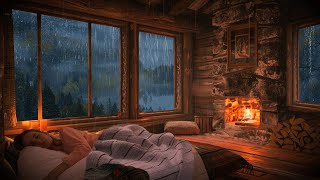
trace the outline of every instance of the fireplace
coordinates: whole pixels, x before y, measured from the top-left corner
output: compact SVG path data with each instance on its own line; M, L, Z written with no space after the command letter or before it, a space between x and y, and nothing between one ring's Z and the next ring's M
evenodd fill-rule
M224 119L226 124L230 124L248 126L260 126L260 101L258 98L238 97L227 97L225 100L225 112Z

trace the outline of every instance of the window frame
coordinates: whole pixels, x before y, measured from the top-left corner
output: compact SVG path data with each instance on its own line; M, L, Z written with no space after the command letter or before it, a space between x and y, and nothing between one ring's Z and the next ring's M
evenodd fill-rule
M189 101L188 99L184 100L189 92L185 92L184 81L184 64L185 62L184 47L186 32L177 30L177 31L168 30L167 28L151 27L147 25L141 25L137 22L133 22L118 20L86 13L82 13L75 11L55 9L51 10L46 8L36 7L22 7L18 5L11 9L28 12L45 15L81 21L89 24L92 23L118 27L120 28L120 72L121 76L120 95L120 116L105 116L89 117L91 116L48 119L48 130L52 130L65 125L76 127L84 127L90 125L90 123L95 123L95 127L102 126L106 126L117 123L141 123L145 124L145 120L149 121L153 124L161 124L170 119L180 119L191 118L190 114L191 112L184 112L185 104L184 106L183 101ZM135 58L131 57L138 55L138 41L132 40L138 37L139 30L140 31L175 37L174 74L174 110L170 111L166 111L145 113L141 113L137 110L138 104L138 83L133 79L138 79L138 70L132 70L138 68L137 59L138 61L138 56ZM18 129L22 127L22 121L18 121L18 126L13 129ZM38 120L28 120L31 121L37 121L40 123L41 120L38 115ZM42 84L41 80L38 84ZM37 87L42 91L41 87ZM90 51L87 55L90 56Z
M127 94L128 88L124 88L124 84L128 82L128 60L127 56L128 46L128 34L128 23L121 21L112 19L108 19L94 16L82 16L76 13L65 12L60 14L59 12L51 12L34 10L27 8L22 8L12 8L12 10L25 11L23 12L35 13L37 16L37 70L38 82L37 86L38 98L38 119L34 120L26 120L29 121L35 121L48 120L48 126L54 126L64 124L84 123L89 122L94 120L94 122L110 120L117 120L129 117L128 116L128 110L125 99L128 99ZM87 116L77 117L53 118L49 119L45 119L42 117L43 113L42 108L42 74L41 62L42 64L41 55L41 15L43 15L67 19L79 21L87 23L88 27L88 56L87 60L88 66L88 102L87 106L88 108L88 112ZM118 116L92 116L92 81L91 58L92 60L91 51L91 24L96 24L116 27L120 29L120 50L119 65L120 69L119 72L121 77L120 84L120 90L119 94L120 96L119 109L121 113L121 116L117 115ZM17 122L21 125L22 120ZM90 106L91 110L89 110Z
M319 104L309 103L299 101L299 45L299 35L298 33L301 28L307 27L315 25L320 25L320 20L315 18L313 19L314 18L306 20L292 23L288 25L287 30L287 93L287 105L291 110L304 111L320 111L320 102Z
M137 39L139 39L139 32L143 32L158 35L166 36L174 38L174 64L173 62L174 70L174 109L172 110L161 111L149 112L140 112L139 109L139 40L137 40L137 59L136 57L137 62L136 73L137 71L136 79L137 77L136 94L137 98L136 98L137 116L138 118L143 117L151 116L152 115L156 116L167 115L173 114L182 113L182 86L183 88L182 74L181 69L182 71L182 62L183 58L182 51L183 44L182 34L177 32L173 32L168 30L158 29L160 28L154 28L146 26L139 26L137 30Z

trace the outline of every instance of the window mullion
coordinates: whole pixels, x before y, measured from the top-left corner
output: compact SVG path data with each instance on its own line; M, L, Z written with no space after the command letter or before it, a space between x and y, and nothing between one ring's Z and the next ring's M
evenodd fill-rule
M92 66L91 51L92 53L91 48L91 23L88 23L88 116L91 117L92 117Z
M42 108L42 75L41 56L41 14L38 13L37 16L37 41L38 39L37 46L37 65L38 73L37 71L38 81L38 117L39 125L43 117Z

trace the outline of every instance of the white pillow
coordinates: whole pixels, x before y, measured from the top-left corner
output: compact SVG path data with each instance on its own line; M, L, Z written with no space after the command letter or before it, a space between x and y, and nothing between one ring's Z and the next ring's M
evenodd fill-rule
M47 176L49 172L62 162L62 159L66 154L63 152L51 150L38 147L33 147L29 146L31 147L26 147L21 151L17 162L18 166L18 179L29 180L41 180ZM86 157L81 160L68 169L59 176L58 180L80 180L84 179L85 168L86 162Z

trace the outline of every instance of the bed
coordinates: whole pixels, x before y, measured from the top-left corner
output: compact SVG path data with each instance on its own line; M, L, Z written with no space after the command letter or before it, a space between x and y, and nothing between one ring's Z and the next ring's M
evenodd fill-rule
M192 144L192 154L194 158L193 167L194 171L192 175L192 179L201 180L213 179L217 177L222 177L240 169L249 169L253 167L244 159L240 156L226 149L219 147L210 145L206 145ZM21 151L17 163L17 175L18 179L31 179L33 180L42 179L55 167L63 161L61 160L66 154L62 152L54 151L37 147L27 147ZM62 174L59 177L60 180L69 179L77 180L84 179L89 179L85 178L87 157L86 157L68 169Z
M194 165L194 173L192 179L201 180L213 179L216 177L221 177L229 174L235 171L245 168L250 168L250 164L244 159L240 156L233 153L225 149L215 146L193 145ZM55 167L62 162L61 158L65 156L65 153L41 148L39 147L28 147L21 151L18 161L18 179L33 180L42 179ZM59 180L83 180L84 178L86 162L86 157L60 175Z

